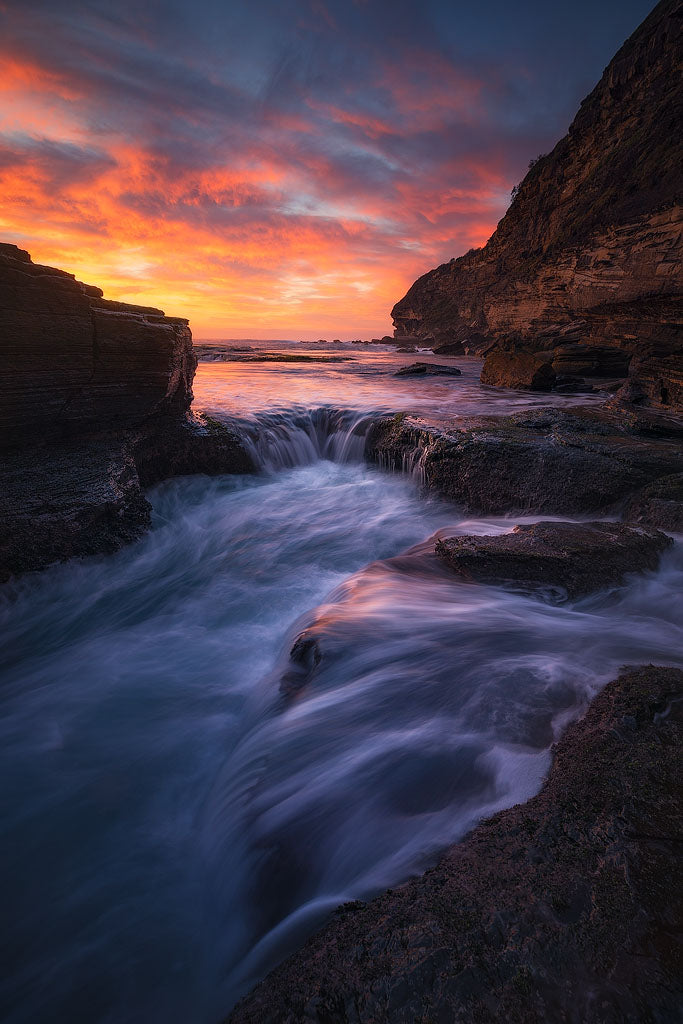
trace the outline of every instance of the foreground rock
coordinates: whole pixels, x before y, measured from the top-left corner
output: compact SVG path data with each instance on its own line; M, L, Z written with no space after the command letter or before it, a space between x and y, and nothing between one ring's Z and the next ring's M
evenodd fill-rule
M679 773L682 732L683 671L650 666L628 671L607 686L558 744L549 776L539 795L484 822L424 875L364 905L356 902L341 907L329 925L267 977L232 1013L229 1024L301 1024L305 1022L396 1024L487 1021L505 1024L545 1024L549 1021L579 1021L583 1024L636 1024L679 1020L683 995L677 937L680 915L675 893L680 893L683 872L678 851L683 823Z
M485 353L498 346L517 353L551 352L551 370L559 375L622 377L630 363L632 396L642 403L662 408L683 408L683 252L681 172L683 150L679 128L683 114L683 36L680 0L662 0L618 52L591 94L584 100L566 136L550 152L533 161L506 214L486 245L421 276L392 311L396 332L406 343L431 344L435 351ZM539 383L510 384L487 356L488 383L537 387Z
M0 581L74 556L110 552L141 535L150 525L150 507L141 488L176 473L209 472L246 472L254 468L238 436L219 424L189 415L196 361L187 320L165 316L160 310L105 300L99 288L82 284L63 271L34 264L27 253L11 245L0 245L0 307L5 361L0 381Z
M442 364L436 364L424 362L416 362L416 363L403 367L396 371L395 376L415 376L434 375L461 376L461 370L456 367Z
M619 509L626 498L655 480L671 474L683 472L683 448L678 437L635 436L613 414L577 408L569 412L550 408L517 413L506 417L478 417L438 426L400 415L376 422L368 436L366 456L386 467L400 470L407 465L419 466L425 486L463 506L468 513L500 514L512 512L571 515Z
M436 554L464 581L497 584L511 582L527 586L560 587L571 597L578 597L606 587L623 584L626 574L657 569L661 553L674 542L663 533L630 527L620 523L583 523L541 522L536 524L515 526L511 533L495 536L467 535L438 540L435 547Z

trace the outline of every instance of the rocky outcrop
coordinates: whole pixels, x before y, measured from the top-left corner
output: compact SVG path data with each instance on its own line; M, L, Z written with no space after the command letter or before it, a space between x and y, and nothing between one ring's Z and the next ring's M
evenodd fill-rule
M83 284L64 271L34 264L27 252L7 244L0 245L0 323L2 327L2 366L0 370L0 527L0 581L72 556L109 552L142 534L150 524L150 507L141 488L178 472L244 472L254 468L238 437L221 425L189 415L196 361L187 320L165 316L161 310L105 300L99 288Z
M680 920L681 862L678 852L683 824L679 771L682 725L683 671L650 666L628 671L607 686L557 745L549 776L539 795L482 823L426 874L366 904L343 905L328 925L265 979L230 1015L229 1024L299 1024L324 1021L339 1024L411 1024L430 1021L541 1024L550 1021L580 1021L584 1024L660 1024L679 1019L683 999L677 938Z
M681 406L683 295L682 247L683 152L679 127L683 116L683 85L681 75L683 6L679 0L663 0L615 56L594 91L584 101L568 133L550 153L533 162L507 213L485 247L443 265L420 278L392 311L397 335L434 346L435 351L485 352L493 347L529 351L558 349L556 362L566 364L569 344L592 350L621 350L621 356L599 358L597 369L609 376L623 374L629 357L636 356L634 381L643 401L666 407Z
M468 582L520 585L533 588L560 588L572 599L603 588L622 584L628 573L657 569L662 552L674 542L661 532L635 528L619 523L594 522L589 523L540 522L535 524L515 526L511 533L492 536L463 535L437 540L435 552L461 580Z
M428 375L439 376L461 376L461 370L454 366L422 362L417 362L401 368L393 375L402 377L407 376L424 376Z
M165 317L161 310L104 300L101 289L83 284L62 270L33 264L28 253L10 244L0 245L0 321L2 325L3 357L0 379L0 442L3 448L27 445L45 438L72 437L102 429L135 427L153 415L183 415L190 407L196 361L187 319Z
M418 468L423 482L429 489L463 506L467 513L504 514L509 512L572 515L618 510L628 497L658 478L683 471L683 448L678 437L643 436L630 432L615 415L602 411L576 408L570 413L553 407L517 413L506 417L480 417L460 420L447 426L400 415L377 421L368 433L366 456L384 467L400 470L407 466Z

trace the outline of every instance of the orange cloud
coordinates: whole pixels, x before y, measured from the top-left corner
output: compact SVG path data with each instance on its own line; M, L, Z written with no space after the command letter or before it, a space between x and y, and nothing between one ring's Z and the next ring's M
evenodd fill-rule
M364 337L390 332L389 310L416 277L430 267L485 240L501 214L506 185L502 171L463 160L441 159L427 173L411 174L407 159L380 147L406 130L404 122L419 115L419 130L441 123L449 110L473 113L480 87L444 63L415 52L408 82L397 67L382 67L378 84L394 105L394 118L309 97L299 112L266 108L255 130L247 120L235 146L228 140L204 144L202 115L188 111L186 139L161 140L152 124L148 141L137 141L117 124L108 125L105 107L94 131L93 98L81 79L27 60L5 58L0 101L0 187L4 200L0 214L0 234L30 250L36 261L60 266L103 288L109 297L161 306L171 314L190 316L195 336ZM357 132L361 144L329 146L327 132ZM460 188L453 185L464 168L474 185ZM199 133L201 151L195 155L191 133ZM169 104L180 112L179 100Z

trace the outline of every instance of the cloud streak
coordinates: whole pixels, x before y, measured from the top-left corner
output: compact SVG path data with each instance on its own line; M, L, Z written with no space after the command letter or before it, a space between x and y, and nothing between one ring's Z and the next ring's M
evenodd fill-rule
M541 3L528 3L502 44L489 24L460 13L456 3L304 0L246 5L169 0L136 5L95 0L88 5L47 0L8 1L0 7L0 232L32 251L35 259L60 265L106 288L109 296L150 303L191 317L196 336L355 337L387 332L389 310L415 277L431 267L484 242L507 206L510 188L521 176L530 157L550 148L565 130L577 100L649 7L635 0L611 4L594 20L592 46L570 47L583 36L586 1L567 13L558 42L557 14L547 16ZM547 21L548 45L556 44L556 63L548 63L535 35L529 50L526 19Z

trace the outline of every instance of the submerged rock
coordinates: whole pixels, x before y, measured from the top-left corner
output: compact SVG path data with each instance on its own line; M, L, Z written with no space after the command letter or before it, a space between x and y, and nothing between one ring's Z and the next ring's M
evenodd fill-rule
M438 540L435 547L436 554L464 581L496 584L514 582L528 586L561 587L572 599L606 587L622 584L627 573L656 569L662 552L674 542L661 532L635 528L619 523L592 522L587 523L541 522L536 524L515 526L511 533L493 536L464 535Z
M649 666L627 671L607 686L557 745L549 777L537 797L495 815L453 846L433 869L365 905L357 902L341 906L330 923L268 976L230 1015L228 1024L299 1024L324 1021L345 1024L490 1021L505 1024L545 1024L549 1021L575 1020L587 1024L663 1024L678 1019L683 998L677 940L680 915L674 896L683 881L678 845L683 824L680 784L683 671Z
M316 669L322 661L322 652L319 639L312 631L304 631L296 639L290 651L288 664L281 676L280 689L283 694L289 697L293 696L311 681Z
M436 364L425 362L418 362L401 368L393 375L398 376L442 375L457 376L461 376L461 370L456 367L442 364Z

